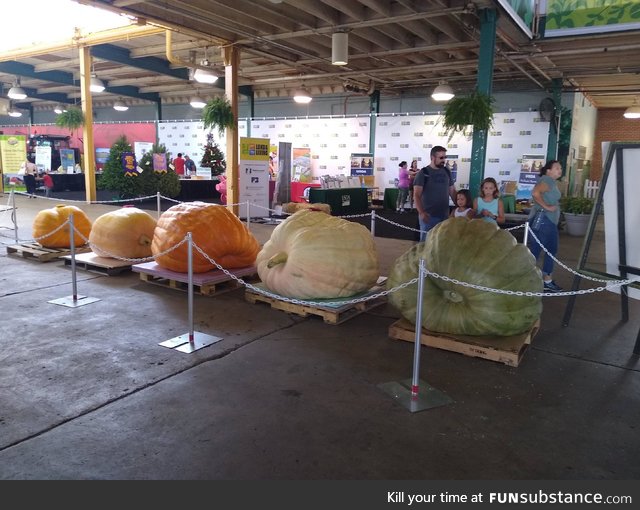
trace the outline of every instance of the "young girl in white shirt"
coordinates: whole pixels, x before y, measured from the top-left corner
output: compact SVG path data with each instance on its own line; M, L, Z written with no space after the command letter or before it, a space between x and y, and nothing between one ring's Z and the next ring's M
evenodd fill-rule
M457 207L451 212L450 217L465 217L471 219L475 217L475 212L471 205L473 205L471 195L468 189L462 189L456 192L456 203Z

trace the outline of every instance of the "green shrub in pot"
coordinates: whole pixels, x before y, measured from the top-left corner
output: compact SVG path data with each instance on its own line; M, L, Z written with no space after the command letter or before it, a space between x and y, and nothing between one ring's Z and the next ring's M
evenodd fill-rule
M581 197L570 197L566 196L561 198L560 203L560 207L562 212L566 214L591 214L595 202L593 198Z

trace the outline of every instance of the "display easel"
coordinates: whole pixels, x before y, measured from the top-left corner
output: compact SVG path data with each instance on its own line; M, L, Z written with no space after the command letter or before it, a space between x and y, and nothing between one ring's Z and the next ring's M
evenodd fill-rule
M628 242L631 238L626 227L626 212L627 208L631 211L633 207L639 207L637 203L625 204L625 170L623 162L624 150L640 150L640 143L611 143L606 157L601 185L593 209L578 265L577 272L583 275L607 278L613 280L626 280L629 275L640 275L640 267L628 263L627 250ZM617 275L593 269L587 267L587 260L597 220L602 208L606 185L611 173L611 168L615 158L615 175L616 187L617 231L618 257L617 268L621 274ZM627 323L629 319L629 286L640 289L640 282L629 285L620 286L621 304L621 320ZM576 299L575 293L568 300L563 319L563 326L568 326ZM571 291L578 290L582 276L577 274L573 280ZM640 356L640 329L639 329L634 348L633 353ZM627 183L630 187L634 188L633 183Z

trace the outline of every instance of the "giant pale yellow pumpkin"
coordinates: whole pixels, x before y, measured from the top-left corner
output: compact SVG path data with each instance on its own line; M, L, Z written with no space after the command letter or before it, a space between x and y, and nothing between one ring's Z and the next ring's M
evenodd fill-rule
M178 272L188 272L188 253L187 242L166 254L161 254L184 239L187 233L191 231L193 242L212 259L223 267L228 269L245 267L253 265L260 247L256 239L242 222L224 206L197 202L176 204L160 215L156 226L151 247L154 258L159 265L167 269ZM217 268L194 248L193 253L193 271L197 273L206 272Z
M93 252L102 257L142 258L151 256L151 245L156 224L156 220L149 213L134 207L123 207L123 208L106 213L96 219L93 224L89 238Z
M387 281L388 288L393 288L418 276L420 259L424 259L427 269L440 275L488 288L529 293L542 292L543 288L541 272L536 266L535 260L526 246L517 243L510 233L500 229L493 223L463 218L451 218L439 224L429 232L426 243L418 243L395 261ZM423 292L422 325L432 331L462 335L510 336L529 330L541 314L542 306L540 296L519 296L496 293L456 284L432 277L427 277L424 282ZM389 301L410 321L415 324L417 313L417 283L389 294Z
M371 288L379 276L379 263L376 249L370 232L362 225L315 211L303 210L295 213L275 228L270 238L258 255L256 263L259 276L268 289L280 295L302 299L311 299L348 297Z
M69 226L67 225L54 233L47 235L66 222L72 213L75 228L74 237L74 245L77 247L86 244L85 239L89 237L91 229L91 222L87 215L82 210L75 206L71 205L58 205L52 208L39 211L33 221L33 237L43 246L49 248L70 248L70 243ZM46 236L41 239L37 239L43 236ZM84 238L77 233L81 233Z

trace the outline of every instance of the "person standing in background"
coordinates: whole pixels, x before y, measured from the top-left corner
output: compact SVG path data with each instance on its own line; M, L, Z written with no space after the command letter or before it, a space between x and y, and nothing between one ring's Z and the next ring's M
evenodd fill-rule
M411 165L408 170L410 183L409 188L409 196L410 210L413 210L414 206L414 199L413 194L415 177L419 171L418 166L418 161L415 159L413 159Z
M410 182L409 178L409 174L406 161L402 161L399 165L398 184L398 195L396 203L396 211L400 213L404 213L404 205L408 197Z
M35 194L36 190L36 176L38 172L36 164L33 162L33 158L27 158L24 168L24 180L26 188L26 192L29 194L28 198L37 198Z
M528 221L531 229L538 239L540 244L529 235L528 246L536 261L541 252L541 243L548 251L545 255L542 269L544 284L544 291L552 293L563 291L561 287L556 284L552 278L552 274L554 262L552 256L557 254L559 242L558 225L560 214L560 202L561 193L557 185L557 180L562 176L562 167L558 160L549 160L539 171L540 177L532 192L533 204ZM532 224L534 218L539 211L542 215L540 225L536 227Z
M429 165L421 169L416 176L414 184L414 201L418 211L420 230L420 241L426 241L427 233L435 226L449 217L449 197L455 204L456 192L452 176L445 165L446 155L446 148L439 146L435 146L431 149L430 156L431 161Z
M185 172L185 161L182 156L182 153L178 153L176 158L173 161L174 170L179 176L183 176Z
M185 154L184 157L184 165L186 172L190 175L195 175L196 173L196 165L194 161L188 156L190 155Z

